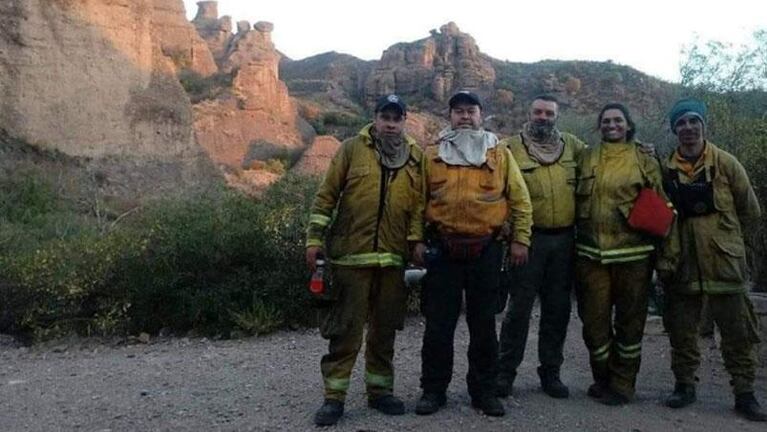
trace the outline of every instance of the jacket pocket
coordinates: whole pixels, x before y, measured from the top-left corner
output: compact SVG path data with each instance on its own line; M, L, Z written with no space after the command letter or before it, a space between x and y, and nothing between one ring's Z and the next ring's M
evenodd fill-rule
M704 262L700 265L705 266L710 265L713 272L713 278L717 280L737 282L741 282L745 280L746 267L745 266L745 247L742 240L736 236L720 236L711 237L712 246L715 252L711 258L712 262L708 263Z
M522 175L531 198L541 198L544 194L543 188L539 181L535 177L535 168L530 168L525 170L521 170Z
M448 178L446 169L438 164L434 164L431 171L428 176L427 183L429 190L429 196L432 200L438 198L444 195Z
M496 202L504 198L503 191L504 191L503 182L497 171L482 170L479 174L479 192L477 199L481 202Z
M562 161L561 164L565 171L565 178L568 185L574 190L577 184L576 170L577 168L577 162L570 160L566 161Z
M358 165L350 167L346 175L345 182L346 186L344 187L349 187L363 182L370 173L370 167L366 164L362 165Z
M714 205L717 210L721 212L730 212L734 211L734 201L729 180L724 174L720 173L712 180L713 184Z

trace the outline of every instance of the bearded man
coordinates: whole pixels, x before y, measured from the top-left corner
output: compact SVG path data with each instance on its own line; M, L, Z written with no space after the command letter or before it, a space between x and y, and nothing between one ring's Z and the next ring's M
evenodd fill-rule
M533 211L532 243L528 263L511 267L508 279L501 283L513 283L508 308L501 328L496 393L498 397L507 397L511 392L517 370L523 359L528 335L531 313L536 296L540 298L541 311L538 344L539 366L537 370L542 390L552 398L567 398L570 392L560 379L560 369L563 363L563 348L571 311L571 293L573 276L576 167L578 157L586 145L573 135L559 131L556 125L559 115L558 100L552 96L540 95L531 102L527 122L518 134L501 142L501 146L509 148L518 164L530 195Z

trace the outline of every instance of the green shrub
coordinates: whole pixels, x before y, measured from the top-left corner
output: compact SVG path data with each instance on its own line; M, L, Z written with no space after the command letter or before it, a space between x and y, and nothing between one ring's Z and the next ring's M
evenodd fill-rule
M218 194L155 202L134 218L110 231L82 230L70 236L26 237L31 243L19 251L9 247L0 250L0 330L22 334L39 340L71 332L96 335L154 332L167 328L179 333L191 330L203 334L228 336L234 329L261 334L284 324L306 324L310 299L306 289L307 274L303 269L303 241L308 211L317 181L288 174L258 201L239 193L229 191ZM15 223L4 222L2 232L16 232L28 228L45 229L38 226L57 211L55 205L42 205L35 198L25 214L38 216ZM83 218L70 210L70 216Z
M272 305L266 304L260 300L255 299L251 307L240 312L234 311L230 311L235 325L250 335L259 335L269 333L279 328L283 323L282 315L279 309Z
M189 70L184 70L179 73L179 81L189 96L192 103L197 103L206 100L213 99L222 94L232 87L233 77L232 73L218 73L205 77L196 72Z

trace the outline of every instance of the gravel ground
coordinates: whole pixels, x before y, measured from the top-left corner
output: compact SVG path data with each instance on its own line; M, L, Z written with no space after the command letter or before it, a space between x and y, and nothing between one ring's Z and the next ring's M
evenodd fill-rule
M100 341L72 339L29 348L0 347L0 431L240 431L317 430L312 423L312 414L322 401L319 360L327 345L314 329L232 341L178 338L152 340L149 344L108 344ZM532 329L526 356L515 385L515 394L504 402L508 412L504 418L488 418L470 408L465 385L467 330L463 319L457 331L455 378L450 386L446 408L430 417L415 416L413 409L419 394L420 348L424 322L413 317L398 337L395 360L397 373L396 393L406 401L408 411L404 416L388 417L366 408L360 361L356 365L344 417L333 430L368 431L442 431L446 430L561 431L578 430L601 431L764 431L766 426L747 422L734 415L727 375L713 340L702 340L704 361L700 371L699 402L678 412L663 407L660 401L674 384L669 367L668 341L656 318L648 322L636 402L622 408L605 407L589 399L584 393L591 381L586 352L580 336L580 323L574 316L566 346L566 360L562 378L571 387L571 397L563 401L551 399L539 390L537 378L536 329ZM757 380L758 398L767 403L765 367L760 369Z

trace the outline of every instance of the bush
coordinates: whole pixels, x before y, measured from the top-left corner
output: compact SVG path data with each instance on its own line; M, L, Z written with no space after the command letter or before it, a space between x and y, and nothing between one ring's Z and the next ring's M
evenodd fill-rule
M315 180L288 175L258 201L230 190L219 194L156 202L127 223L107 232L80 230L78 234L62 238L36 238L21 252L4 247L0 259L0 296L3 300L0 330L24 335L37 340L72 332L93 335L157 332L164 327L178 333L193 330L203 334L228 336L234 331L261 334L284 324L306 324L310 299L305 286L308 275L294 269L303 267L303 241L309 205L316 186ZM0 233L37 227L45 218L21 218L22 222L9 223L7 213ZM31 200L28 215L48 216L57 207L53 204L40 206L40 200ZM39 184L27 190L40 191ZM35 192L31 196L48 196Z
M179 73L179 79L182 86L189 96L193 104L206 100L213 99L222 94L232 87L233 77L232 73L217 73L208 77L204 77L198 73L190 70L184 70Z

